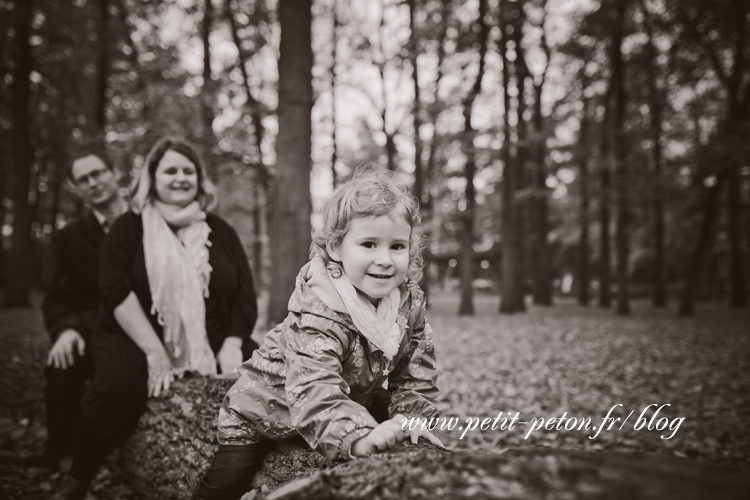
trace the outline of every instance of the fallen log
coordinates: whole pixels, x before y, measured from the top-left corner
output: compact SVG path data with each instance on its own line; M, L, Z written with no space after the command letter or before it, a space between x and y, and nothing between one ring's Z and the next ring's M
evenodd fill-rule
M404 447L393 453L383 454L339 465L290 482L269 493L244 497L256 500L334 500L501 499L552 500L556 499L659 500L714 500L745 500L750 497L750 470L655 455L603 453L553 449L518 449L499 454L479 453L467 450L449 453L426 449L409 450Z
M445 452L429 445L401 445L392 452L343 463L332 463L302 444L283 444L270 454L253 482L253 491L242 497L247 500L384 499L499 499L512 498L535 499L715 499L750 499L750 470L665 456L591 452L555 449L521 449L495 454L467 451ZM234 381L229 379L194 377L177 381L166 395L149 401L148 409L121 455L121 466L137 491L150 500L188 499L215 451L215 421L221 399Z

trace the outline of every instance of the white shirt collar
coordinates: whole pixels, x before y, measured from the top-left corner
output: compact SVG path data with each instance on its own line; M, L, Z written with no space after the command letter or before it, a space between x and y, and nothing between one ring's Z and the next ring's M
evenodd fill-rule
M92 211L97 220L104 231L106 233L108 232L109 226L106 216L100 212L94 209L92 209Z

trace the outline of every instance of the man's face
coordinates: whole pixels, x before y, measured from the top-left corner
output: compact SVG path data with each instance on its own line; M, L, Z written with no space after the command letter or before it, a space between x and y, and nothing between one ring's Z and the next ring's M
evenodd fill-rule
M78 159L72 164L71 175L77 192L87 205L95 208L103 206L110 202L117 194L119 189L117 176L113 170L107 167L105 163L98 157L94 155L90 155Z

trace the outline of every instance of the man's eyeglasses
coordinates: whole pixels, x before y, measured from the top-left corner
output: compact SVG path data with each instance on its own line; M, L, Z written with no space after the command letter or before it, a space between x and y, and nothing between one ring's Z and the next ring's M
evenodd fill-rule
M85 185L92 181L98 181L105 173L111 171L105 168L101 169L93 170L86 175L85 175L73 180L78 185Z

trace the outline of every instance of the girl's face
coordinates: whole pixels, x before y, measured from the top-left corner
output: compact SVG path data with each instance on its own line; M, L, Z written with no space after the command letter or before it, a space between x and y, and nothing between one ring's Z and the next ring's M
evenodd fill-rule
M338 247L329 247L329 254L336 260L342 263L344 273L354 286L376 307L379 301L402 283L405 279L409 264L409 244L411 233L411 227L401 214L394 212L388 215L353 219L350 223L349 229Z
M198 175L196 166L185 156L173 150L168 150L158 164L154 174L154 184L157 197L161 202L182 207L186 206L195 200L198 192Z

